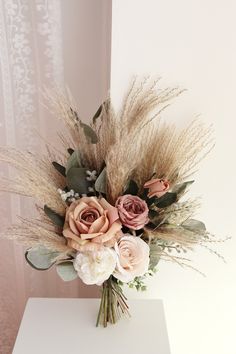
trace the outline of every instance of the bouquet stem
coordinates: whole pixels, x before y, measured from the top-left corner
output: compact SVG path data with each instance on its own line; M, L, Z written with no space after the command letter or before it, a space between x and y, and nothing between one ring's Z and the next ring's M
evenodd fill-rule
M108 323L115 324L122 316L126 316L130 317L129 308L126 302L127 298L124 295L122 289L111 276L108 280L103 283L102 289L102 293L99 311L97 319L96 326L100 325L106 328Z

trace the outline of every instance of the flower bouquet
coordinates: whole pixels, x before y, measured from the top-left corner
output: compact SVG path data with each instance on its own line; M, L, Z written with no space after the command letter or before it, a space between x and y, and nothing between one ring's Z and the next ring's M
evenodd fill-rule
M12 226L1 235L19 242L27 246L25 257L27 262L37 270L46 270L55 265L58 275L65 281L71 281L79 277L86 284L96 284L102 287L101 303L96 324L106 326L108 322L114 324L122 315L129 315L128 307L122 287L124 283L139 290L146 290L145 278L154 274L160 260L172 261L184 267L193 268L185 256L186 252L192 250L195 245L202 245L206 248L215 241L214 237L206 231L205 225L192 217L199 205L197 200L181 199L193 181L189 179L200 161L212 149L211 128L205 128L199 121L194 121L186 128L179 132L172 126L162 122L160 116L171 100L182 92L179 88L157 89L157 82L144 81L140 83L134 81L124 101L121 111L116 114L109 98L99 107L90 124L84 123L79 116L79 112L69 94L65 94L58 91L46 93L48 105L55 114L65 125L64 135L60 135L62 152L47 144L47 152L43 156L6 147L0 148L0 160L9 164L18 169L14 181L2 177L0 184L2 190L36 198L38 216L35 220L21 218L19 224Z

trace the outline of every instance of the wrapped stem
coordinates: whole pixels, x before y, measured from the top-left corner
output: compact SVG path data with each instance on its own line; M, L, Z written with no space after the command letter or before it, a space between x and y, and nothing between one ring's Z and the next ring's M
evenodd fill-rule
M100 325L106 328L108 323L115 324L122 316L126 316L130 317L129 308L126 302L127 298L124 295L122 289L111 276L108 280L103 283L102 289L102 293L100 305L96 326Z

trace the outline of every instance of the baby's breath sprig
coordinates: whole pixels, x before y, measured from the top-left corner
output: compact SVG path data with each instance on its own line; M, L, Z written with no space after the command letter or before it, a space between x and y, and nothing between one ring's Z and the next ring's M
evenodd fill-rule
M89 181L96 181L97 177L97 171L95 170L89 171L91 170L88 170L86 171L87 177L85 178Z
M66 192L65 190L59 189L58 188L58 193L59 193L63 201L68 202L70 203L75 201L80 197L79 193L77 193L73 190L71 189L70 191Z

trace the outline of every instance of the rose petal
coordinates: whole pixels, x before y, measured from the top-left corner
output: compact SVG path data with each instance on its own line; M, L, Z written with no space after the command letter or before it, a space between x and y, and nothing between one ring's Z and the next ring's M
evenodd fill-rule
M100 215L103 215L104 210L103 209L101 205L99 203L96 197L90 197L91 200L88 203L89 206L92 207L96 208L99 211Z
M88 233L91 233L102 232L101 230L107 224L107 227L105 227L106 231L105 229L106 232L109 225L108 221L106 217L106 216L102 215L104 216L102 216L93 222L88 231Z
M148 197L151 198L154 196L157 196L159 198L165 194L166 194L166 191L161 192L159 191L154 191L156 190L152 191L150 190L148 194Z
M91 240L91 241L95 238L103 234L101 233L91 233L87 234L80 234L80 238L83 240Z
M81 237L79 237L76 235L68 228L69 229L65 229L63 230L63 234L68 240L68 238L74 240L76 242L81 244L82 245L86 243L87 242L86 240L82 240Z
M88 227L88 226L84 224L80 221L75 221L76 226L80 234L83 233L88 233L89 228Z
M107 242L108 241L114 237L115 237L117 232L121 230L122 226L120 222L114 222L111 227L106 233L99 236L98 236L92 240L92 242L101 243Z
M74 214L74 219L78 219L81 212L83 210L87 207L87 204L82 201L76 206L76 208L74 210L73 216Z
M153 179L148 181L144 184L144 188L148 188L160 180L158 179Z
M65 221L68 222L69 220L69 216L72 211L72 214L77 205L79 201L76 201L72 203L71 204L67 209L66 213L66 217Z
M76 226L75 222L73 218L74 217L69 215L69 225L71 230L74 234L79 235L79 232Z
M119 219L119 216L117 208L113 206L109 203L103 198L100 201L100 203L104 209L108 211L108 217L110 225L112 224Z

